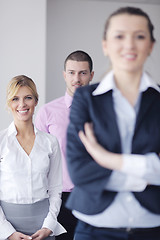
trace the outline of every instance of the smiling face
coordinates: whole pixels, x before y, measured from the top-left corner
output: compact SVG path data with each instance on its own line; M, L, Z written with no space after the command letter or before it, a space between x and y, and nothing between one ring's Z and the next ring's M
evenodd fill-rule
M67 93L71 96L73 96L74 93L77 88L81 86L88 85L91 80L92 80L94 73L95 72L90 72L89 65L87 61L78 61L68 60L66 63L66 68L64 72L63 73L64 78L66 83L67 89Z
M35 107L37 104L37 103L34 96L33 95L31 90L26 86L21 86L15 95L11 100L9 106L13 115L14 121L16 123L18 123L20 121L28 122L32 122L32 118L34 113Z
M150 33L148 27L148 22L146 18L142 16L133 15L127 14L118 14L120 15L113 16L110 20L109 27L106 34L106 40L103 40L103 48L104 54L109 57L112 64L113 70L119 73L119 71L126 71L131 73L140 72L142 71L144 63L151 52L153 47L153 43L151 40Z

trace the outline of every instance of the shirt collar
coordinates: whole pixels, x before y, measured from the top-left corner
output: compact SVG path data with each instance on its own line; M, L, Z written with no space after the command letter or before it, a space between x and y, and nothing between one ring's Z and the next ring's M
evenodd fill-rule
M156 82L145 72L144 72L142 76L141 82L140 85L140 91L143 92L145 91L150 87L158 91L159 93L160 91L160 89Z
M116 88L114 80L114 76L113 71L111 71L104 77L97 87L93 92L92 95L97 96L95 95L100 95L105 93ZM160 88L158 86L146 72L144 72L141 79L140 87L139 91L141 92L146 91L149 87L153 88L159 92L160 92Z
M17 134L17 132L14 122L13 122L9 125L8 130L8 136L12 135L12 134L16 136Z
M66 92L65 95L65 103L68 109L69 108L70 108L72 103L73 97L71 96Z
M13 122L9 125L8 130L8 136L11 136L12 134L16 136L17 134L17 132L14 122ZM34 125L34 129L35 135L36 135L38 131L36 127Z

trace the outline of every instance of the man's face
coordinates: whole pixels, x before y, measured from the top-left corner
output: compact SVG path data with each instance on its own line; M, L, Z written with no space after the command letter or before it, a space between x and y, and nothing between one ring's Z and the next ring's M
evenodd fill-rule
M78 61L68 60L66 63L66 69L63 73L66 84L67 89L67 93L72 97L77 87L88 85L91 80L92 80L94 73L95 72L90 72L89 65L87 61L80 62Z

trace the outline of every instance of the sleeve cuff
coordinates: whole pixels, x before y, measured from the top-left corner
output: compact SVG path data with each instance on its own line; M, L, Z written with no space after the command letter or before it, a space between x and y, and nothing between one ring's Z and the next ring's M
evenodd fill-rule
M0 239L6 239L15 232L16 232L15 228L6 220L2 223L0 223L0 227L1 225L0 230Z
M59 235L63 233L66 233L67 232L63 226L56 220L54 219L50 216L48 216L44 221L42 228L47 228L51 230L53 233L49 236L55 236Z
M146 165L146 157L144 155L128 154L123 154L123 164L121 170L123 172L127 174L135 175L139 177L143 177L146 171L147 166Z

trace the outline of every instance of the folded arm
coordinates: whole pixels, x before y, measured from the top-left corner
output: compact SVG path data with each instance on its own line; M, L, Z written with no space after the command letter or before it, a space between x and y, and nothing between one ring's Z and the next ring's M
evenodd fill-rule
M117 154L109 152L98 143L94 134L92 124L85 123L84 128L84 132L82 131L79 132L79 136L86 149L92 157L100 166L113 170L112 174L109 180L106 185L106 189L110 190L121 191L143 191L148 184L156 185L160 185L160 164L159 157L154 153L150 153L145 155L131 154Z

